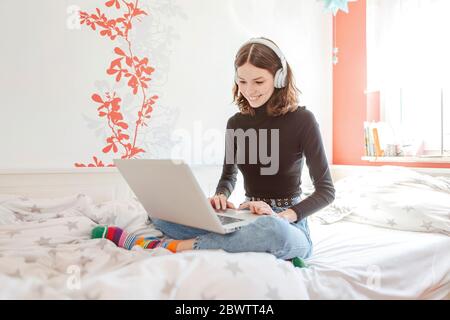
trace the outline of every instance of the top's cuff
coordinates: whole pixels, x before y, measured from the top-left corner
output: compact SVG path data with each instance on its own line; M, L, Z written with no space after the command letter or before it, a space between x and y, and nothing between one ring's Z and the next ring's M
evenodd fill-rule
M230 192L226 189L217 189L216 191L216 195L222 194L226 196L227 200L229 198L230 194Z

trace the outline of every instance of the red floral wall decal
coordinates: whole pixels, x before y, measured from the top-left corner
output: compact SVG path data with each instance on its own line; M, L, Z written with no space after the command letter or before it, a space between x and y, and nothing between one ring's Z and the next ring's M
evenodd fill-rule
M156 70L149 65L149 61L147 57L140 58L133 54L133 48L129 33L135 20L139 21L139 17L148 14L138 6L138 0L128 2L123 0L108 0L104 6L118 10L122 15L117 18L109 18L97 8L95 13L87 13L80 10L80 23L89 27L94 31L99 31L100 35L108 37L113 41L119 38L125 40L126 48L115 47L114 52L116 56L106 71L107 75L115 76L115 82L125 81L134 95L142 95L142 101L138 113L138 117L133 127L126 122L121 111L121 99L116 92L106 92L102 95L98 93L94 93L91 98L96 104L99 117L104 118L111 134L106 140L102 152L106 154L113 152L125 160L147 151L136 145L139 129L147 125L149 119L158 96L148 94L150 75ZM75 167L104 167L105 165L97 156L93 156L93 162L88 164L75 163ZM130 137L130 129L134 131ZM108 168L115 165L107 164Z

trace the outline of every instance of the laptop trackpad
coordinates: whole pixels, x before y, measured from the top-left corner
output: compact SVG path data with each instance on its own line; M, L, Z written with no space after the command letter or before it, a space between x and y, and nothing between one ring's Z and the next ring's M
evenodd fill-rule
M227 216L221 215L217 215L222 224L222 225L226 225L230 224L244 221L244 219L241 219Z
M224 216L236 219L243 220L256 220L260 215L253 214L248 210L239 210L227 209L226 211L216 210L215 211L218 215L219 216Z

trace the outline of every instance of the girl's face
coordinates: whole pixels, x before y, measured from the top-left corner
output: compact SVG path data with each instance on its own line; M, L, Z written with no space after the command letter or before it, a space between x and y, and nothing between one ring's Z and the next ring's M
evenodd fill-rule
M252 108L257 108L261 106L268 101L274 91L274 78L268 70L256 67L248 62L243 65L237 68L237 82L239 90L247 100Z

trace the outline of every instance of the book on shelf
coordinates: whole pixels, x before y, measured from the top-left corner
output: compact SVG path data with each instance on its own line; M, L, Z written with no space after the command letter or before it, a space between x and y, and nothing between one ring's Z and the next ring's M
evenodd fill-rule
M364 154L367 156L372 156L374 155L373 150L373 145L372 140L373 142L371 131L371 123L366 121L364 123L364 131L365 149L366 153Z
M364 122L364 151L365 149L364 155L367 156L369 155L369 144L366 125Z
M378 157L380 157L384 155L384 151L381 148L379 136L378 132L378 128L376 126L372 128L373 133L374 145L375 151L375 155Z
M384 156L384 152L382 142L382 137L381 132L382 128L381 123L376 122L372 121L373 122L364 121L364 132L365 154L366 156L379 157Z

